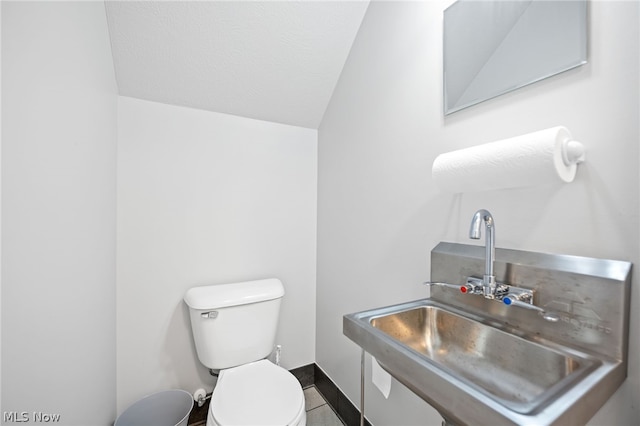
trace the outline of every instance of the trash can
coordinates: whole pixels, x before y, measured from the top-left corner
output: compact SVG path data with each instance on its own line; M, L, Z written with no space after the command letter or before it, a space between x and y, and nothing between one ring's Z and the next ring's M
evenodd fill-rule
M193 398L191 394L183 390L168 390L155 393L145 397L133 404L118 416L115 422L114 426L187 426L189 416L193 406Z

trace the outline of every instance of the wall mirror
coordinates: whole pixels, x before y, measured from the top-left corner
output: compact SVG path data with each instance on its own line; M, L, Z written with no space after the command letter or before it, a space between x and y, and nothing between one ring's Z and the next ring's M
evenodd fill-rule
M444 114L451 113L586 63L587 59L587 0L554 1L548 0L458 0L444 11L443 57L444 75Z

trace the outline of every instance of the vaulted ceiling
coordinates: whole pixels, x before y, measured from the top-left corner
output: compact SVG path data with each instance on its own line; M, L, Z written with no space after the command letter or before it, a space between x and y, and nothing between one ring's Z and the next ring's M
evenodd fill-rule
M368 5L367 1L105 1L119 93L125 96L311 128L318 128L339 77Z

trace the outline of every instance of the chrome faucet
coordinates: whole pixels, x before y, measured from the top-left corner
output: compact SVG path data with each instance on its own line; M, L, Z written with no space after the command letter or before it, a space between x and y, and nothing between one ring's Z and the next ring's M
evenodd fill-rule
M485 273L482 280L483 293L486 298L495 298L497 286L494 273L495 245L495 224L491 213L483 209L479 209L473 216L469 233L469 238L474 239L480 239L481 235L481 226L483 221L485 225Z
M501 302L508 306L517 306L538 312L546 321L556 322L561 318L554 312L549 312L534 303L534 290L497 282L494 273L495 251L495 223L491 213L484 209L479 209L473 216L469 233L470 239L480 239L483 221L485 225L485 272L482 279L474 276L466 277L466 284L460 285L443 282L425 282L430 288L435 287L458 289L461 293L469 295L481 295L488 299Z

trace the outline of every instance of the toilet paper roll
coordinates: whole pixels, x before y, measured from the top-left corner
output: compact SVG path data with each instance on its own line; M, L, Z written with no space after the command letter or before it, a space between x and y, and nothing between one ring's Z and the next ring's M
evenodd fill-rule
M566 128L560 126L520 136L439 155L433 163L432 176L436 184L442 191L455 193L481 191L532 186L573 181L578 163L584 160L584 147L578 142L572 140L571 135Z
M382 368L374 357L370 357L372 358L372 381L374 385L378 388L385 398L388 398L390 393L391 387L391 376Z

